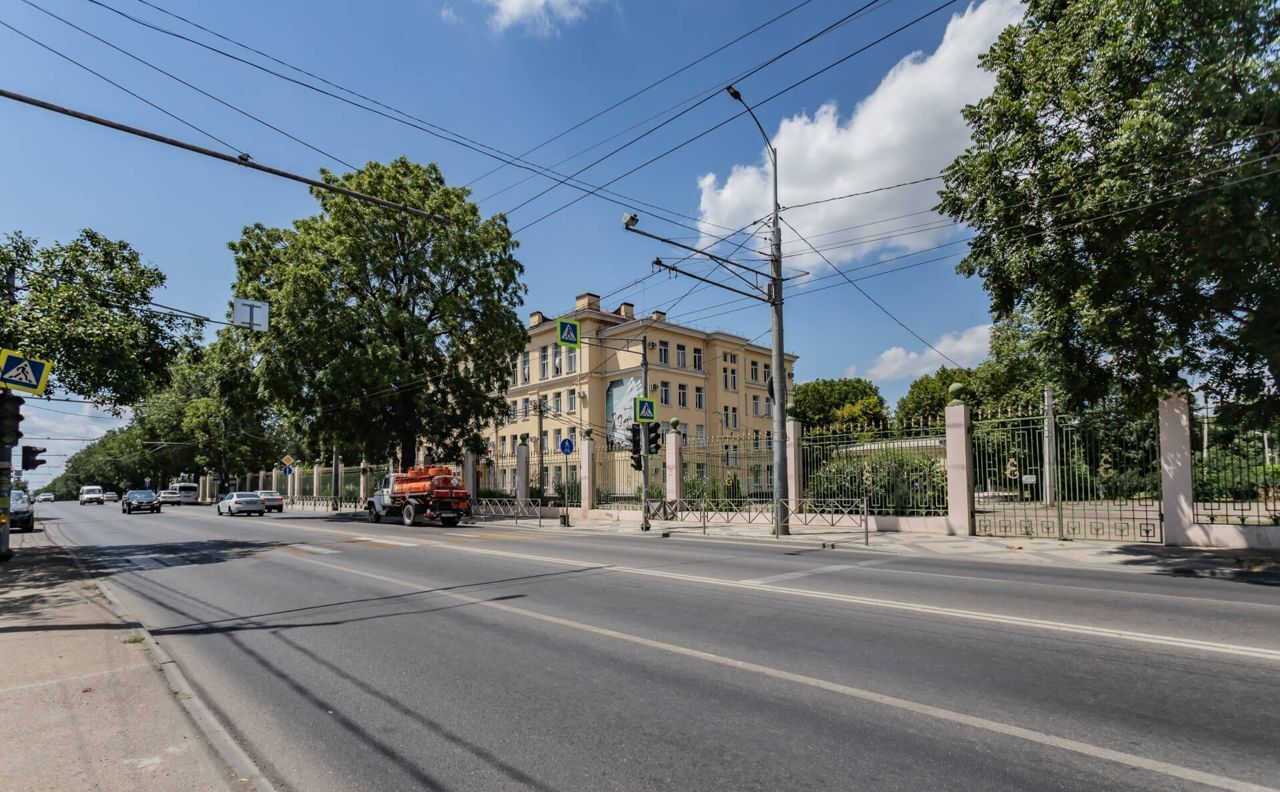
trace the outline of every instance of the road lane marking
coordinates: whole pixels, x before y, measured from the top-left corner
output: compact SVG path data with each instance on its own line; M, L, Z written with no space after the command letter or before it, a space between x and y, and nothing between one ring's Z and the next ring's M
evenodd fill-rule
M290 546L290 547L314 554L337 554L342 551L313 545L303 544L295 544Z
M854 568L854 565L830 565L803 571L791 572L760 578L742 581L740 582L762 585L786 580L790 580L813 575L844 570Z
M467 533L457 532L446 532L447 535L456 536L466 537L471 538L478 538L476 535Z
M701 660L725 667L758 674L943 721L1007 736L1163 775L1233 792L1280 792L1276 789L1146 757L1114 750L985 718L780 669L546 614L450 591L438 591L433 593L518 616L677 655ZM295 557L298 561L419 591L423 586L409 581L308 558Z
M359 536L353 537L353 541L358 541L362 542L383 544L406 547L418 547L419 543L406 542L379 537Z

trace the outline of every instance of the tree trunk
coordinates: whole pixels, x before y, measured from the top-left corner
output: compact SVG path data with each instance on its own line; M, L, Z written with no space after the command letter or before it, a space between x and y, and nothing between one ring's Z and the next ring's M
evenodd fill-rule
M406 471L411 467L417 463L416 455L417 447L417 439L415 434L402 434L399 439L400 451L401 457L400 462L402 470Z

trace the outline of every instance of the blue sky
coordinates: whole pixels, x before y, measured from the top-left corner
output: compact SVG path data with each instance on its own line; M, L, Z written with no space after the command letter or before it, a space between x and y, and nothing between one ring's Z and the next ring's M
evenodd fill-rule
M800 2L531 0L423 0L377 3L152 0L155 4L349 88L506 152L518 154ZM0 192L0 232L19 230L47 242L70 238L85 226L128 241L171 278L159 301L215 316L223 315L235 272L226 244L253 221L282 226L315 210L306 188L6 101L0 108L0 140L6 184ZM1011 0L952 5L756 110L778 147L784 206L935 175L967 142L958 107L987 93L991 78L976 69L976 57L1020 10ZM466 184L498 162L139 26L88 0L30 0L349 163L400 157L438 162L451 183ZM787 266L812 273L793 282L787 305L787 348L800 355L797 380L856 374L872 376L891 400L941 359L855 291L784 228ZM746 224L766 212L770 174L757 128L744 116L611 186L612 190L690 217L673 224L651 209L636 205L646 230L689 240ZM589 197L519 233L529 292L526 311L561 312L581 290L606 294L650 272L649 261L672 250L621 231L619 205ZM937 181L789 211L786 217L837 265L862 277L964 250L962 244L930 251L965 234L930 213ZM18 0L0 11L2 19L268 164L303 173L342 166L172 81ZM857 3L813 0L770 26L528 157L549 165L757 65L859 7ZM980 284L954 274L954 257L859 281L861 286L912 329L961 363L974 363L985 353L987 303ZM6 88L212 147L220 145L10 31L0 27L0 68ZM938 6L938 1L890 0L737 84L752 104ZM755 337L769 328L765 305L722 304L734 297L721 291L658 275L606 299L669 310L672 319ZM579 177L600 185L740 110L722 93ZM507 211L550 184L540 176L491 197L529 174L509 167L472 186L485 214ZM263 60L134 0L100 0L127 13L259 61ZM509 215L512 228L521 228L581 193L562 186ZM30 414L26 428L94 434L115 421ZM643 126L561 167L574 170L648 127ZM767 251L763 236L744 248Z

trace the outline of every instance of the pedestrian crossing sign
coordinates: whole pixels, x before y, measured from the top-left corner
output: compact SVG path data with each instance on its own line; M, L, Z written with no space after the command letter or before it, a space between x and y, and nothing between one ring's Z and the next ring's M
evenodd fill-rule
M570 347L577 349L581 347L580 322L568 319L557 319L557 345L561 346Z
M33 358L28 358L13 350L3 349L0 353L0 386L37 395L44 394L51 367L50 361Z
M635 422L640 423L655 423L656 410L655 401L652 399L638 397L635 399L634 408Z

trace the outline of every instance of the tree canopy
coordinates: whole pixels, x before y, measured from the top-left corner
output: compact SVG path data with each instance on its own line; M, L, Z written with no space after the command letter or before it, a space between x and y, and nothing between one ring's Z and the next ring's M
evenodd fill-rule
M522 303L521 263L513 256L517 245L502 216L483 219L465 190L448 186L436 165L418 165L403 158L340 176L324 173L325 181L433 212L439 221L398 213L318 189L313 190L321 211L284 229L253 225L231 246L237 265L236 294L271 302L271 328L257 339L258 362L255 371L263 392L289 416L300 436L319 447L354 438L366 459L383 459L398 453L404 465L417 460L419 440L437 455L453 459L503 407L502 393L512 357L525 346L527 334L515 311Z
M834 379L819 379L799 384L795 387L790 407L791 415L802 424L810 427L842 422L873 422L884 418L885 405L878 388L866 378L853 377Z
M1025 311L1034 348L1063 392L1084 403L1118 393L1143 402L1182 386L1184 377L1206 380L1217 393L1277 410L1280 363L1280 326L1273 317L1280 302L1280 181L1274 178L1280 149L1280 6L1271 0L1120 0L1101 4L1084 0L1030 0L1023 22L1004 31L981 62L997 79L992 95L964 110L974 142L946 171L941 209L977 232L959 272L982 277L997 320Z

